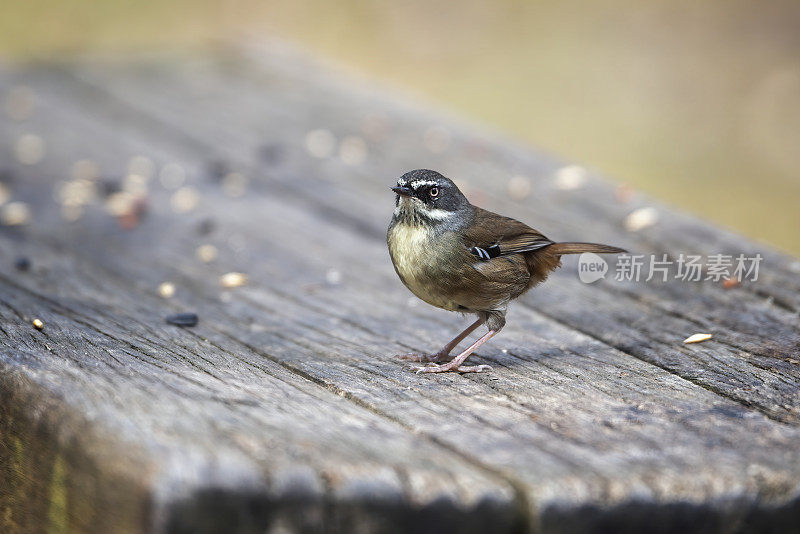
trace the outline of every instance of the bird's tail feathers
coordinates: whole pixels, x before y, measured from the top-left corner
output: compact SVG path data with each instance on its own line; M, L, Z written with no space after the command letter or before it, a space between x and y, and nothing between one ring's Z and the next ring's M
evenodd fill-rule
M626 253L626 250L618 247L607 245L591 243L573 242L563 242L561 243L555 243L546 248L549 252L560 255L568 254L595 253L601 254L606 253Z

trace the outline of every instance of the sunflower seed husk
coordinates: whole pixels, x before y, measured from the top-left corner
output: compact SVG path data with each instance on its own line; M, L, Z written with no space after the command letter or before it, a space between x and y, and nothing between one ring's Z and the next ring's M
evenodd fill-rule
M698 333L690 336L682 342L686 344L697 343L702 342L712 338L712 334L702 333Z

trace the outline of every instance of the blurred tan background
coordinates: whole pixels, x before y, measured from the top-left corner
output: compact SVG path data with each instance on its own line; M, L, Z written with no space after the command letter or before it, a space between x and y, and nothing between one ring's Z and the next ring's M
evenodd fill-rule
M455 3L438 0L399 2L347 0L341 2L228 0L72 0L0 0L0 61L24 61L99 50L108 53L182 48L202 54L225 41L263 34L276 35L323 56L342 63L572 161L581 163L690 212L800 256L800 2L793 0L758 2L739 0L680 1L672 0L562 1L478 0Z

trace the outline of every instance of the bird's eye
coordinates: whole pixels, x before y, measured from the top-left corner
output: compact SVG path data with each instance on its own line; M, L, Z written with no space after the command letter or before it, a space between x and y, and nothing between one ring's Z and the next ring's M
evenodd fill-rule
M432 198L436 198L439 194L439 189L436 187L432 187L429 191L429 196Z

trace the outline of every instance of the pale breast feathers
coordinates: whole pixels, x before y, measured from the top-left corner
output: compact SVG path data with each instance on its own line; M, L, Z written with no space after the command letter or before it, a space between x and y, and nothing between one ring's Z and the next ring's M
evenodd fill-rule
M418 225L396 224L390 228L388 239L390 252L395 268L400 276L406 283L417 278L427 262L428 248L430 244L431 232L422 226Z

